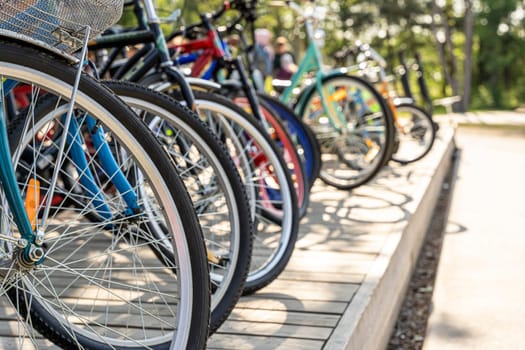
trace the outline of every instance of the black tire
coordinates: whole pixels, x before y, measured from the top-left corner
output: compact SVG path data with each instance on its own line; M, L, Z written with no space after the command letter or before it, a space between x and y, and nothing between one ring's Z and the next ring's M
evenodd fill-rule
M435 124L429 114L422 108L413 104L403 103L396 106L397 113L396 124L396 131L399 141L399 146L392 156L392 160L401 164L408 164L419 160L426 156L431 150L435 140L436 132Z
M308 208L309 200L310 184L307 178L303 162L299 154L291 135L281 119L271 105L263 100L258 100L264 120L266 121L260 125L264 125L268 132L280 151L282 156L286 163L290 172L294 186L297 195L299 211L299 217L302 218L306 213ZM235 103L245 109L250 108L248 100L243 97L239 99L232 96Z
M122 349L141 349L147 346L157 349L168 349L173 339L177 348L204 349L206 345L209 317L209 278L203 238L191 201L171 161L142 121L135 117L132 111L109 91L88 76L82 76L74 110L87 110L92 118L99 119L97 125L112 133L115 142L120 141L122 149L126 149L129 155L136 155L136 162L155 195L150 200L161 200L165 212L156 212L174 232L178 244L175 248L179 257L177 268L177 292L185 299L177 301L189 304L177 306L188 308L168 317L175 322L171 325L178 328L175 339L173 329L160 336L158 332L146 341L142 331L139 339L130 340L135 334L122 335L113 331L111 324L87 321L87 315L78 318L74 324L66 318L73 310L68 302L75 304L75 296L84 297L88 291L78 294L67 294L67 289L82 285L82 275L90 272L82 267L75 276L75 284L55 285L53 279L58 273L46 274L47 270L66 265L73 256L77 256L90 240L82 241L82 235L50 235L54 243L64 239L80 245L77 252L69 254L66 260L58 252L72 246L64 241L63 245L45 244L46 258L37 269L24 272L11 281L8 295L22 317L27 319L26 323L36 329L58 345L65 348ZM51 56L33 48L6 42L0 42L0 76L38 87L42 91L59 96L63 100L69 100L76 68L57 57ZM28 145L32 142L33 134L24 134L26 117L20 114L8 127L12 145L28 141ZM120 226L113 224L111 233L99 237L106 240L120 239L131 247L133 233L118 234ZM94 285L87 278L85 287L100 288L104 286L116 288L123 283L101 282ZM75 212L75 208L63 207L55 213L62 214L71 210L77 221L82 219L81 213ZM81 228L92 231L96 229L105 230L108 225L83 224ZM146 307L137 293L133 310ZM90 310L73 309L77 314L94 312L98 309L93 304ZM62 217L56 224L67 229L70 221ZM114 251L110 248L101 255L110 259ZM56 293L51 302L41 292ZM119 297L121 293L116 290L110 296ZM106 279L111 278L103 274L96 278ZM137 231L144 227L140 223L136 226ZM77 271L71 265L67 271ZM68 310L66 316L59 313L64 310ZM60 300L62 296L73 300ZM54 265L54 255L59 265ZM149 287L148 281L143 281L144 285ZM106 310L112 307L106 302ZM65 113L59 111L58 118ZM14 155L19 152L13 147ZM150 271L145 267L141 271ZM35 289L32 281L38 285ZM126 300L129 304L135 300Z
M340 112L345 120L333 122L326 114L323 106L319 99L318 91L314 88L307 90L306 95L299 98L300 104L294 107L304 122L312 128L321 146L322 161L320 177L325 183L344 190L352 189L364 184L373 179L387 161L394 143L394 126L384 99L370 83L358 77L341 74L327 77L322 80L323 89L338 91L337 88L345 88L344 99L333 106L335 112ZM342 123L339 130L335 127L335 123ZM347 93L351 87L352 94ZM358 98L350 98L357 94Z
M281 218L273 218L264 210L258 209L254 211L256 231L251 266L243 294L250 294L262 288L272 282L285 268L292 254L297 237L299 216L296 196L290 174L280 153L260 123L242 109L229 100L219 95L207 92L194 91L197 108L200 110L200 116L219 136L228 138L232 136L225 133L215 117L223 118L229 122L228 126L241 138L248 136L250 140L259 140L259 148L264 148L264 155L272 160L275 171L279 171L279 175L283 182L279 184L282 196L286 196L286 208L282 208L283 212ZM259 206L260 194L255 192L255 198L250 196L250 189L257 189L257 178L245 177L251 170L240 169L240 173L248 190L248 195L253 205ZM275 251L270 252L270 257L265 259L265 243L261 237L269 238L273 227L279 230L278 236L279 243ZM249 159L250 166L254 166L254 158ZM213 110L214 114L206 113Z
M224 220L230 220L230 238L225 237L221 246L226 248L226 244L230 243L230 251L227 256L221 258L224 262L214 264L210 262L210 277L212 285L212 302L210 328L210 333L214 333L230 314L242 293L249 269L254 231L250 213L250 208L244 187L236 167L223 144L196 115L169 96L152 90L140 85L124 82L106 81L102 83L113 91L138 113L142 119L147 119L147 124L157 128L155 134L171 155L195 205L202 208L197 210L206 243L213 240L214 232L223 230ZM193 178L205 169L214 171L211 175L209 171L202 176L212 177L216 190L209 194ZM198 151L203 159L188 158L174 147L175 137L182 137L181 142L186 142L194 153ZM213 203L209 204L210 210L206 210L204 203L208 194L215 202L226 201L225 205L216 208ZM161 132L159 124L153 120L158 118L162 119L162 127L174 133L172 137ZM218 211L216 221L209 223L211 209ZM220 274L227 277L226 281L218 279ZM162 254L169 255L171 251L164 249ZM221 272L221 264L229 264L222 268L228 272ZM197 171L191 171L191 167L196 167ZM224 217L228 213L228 218Z

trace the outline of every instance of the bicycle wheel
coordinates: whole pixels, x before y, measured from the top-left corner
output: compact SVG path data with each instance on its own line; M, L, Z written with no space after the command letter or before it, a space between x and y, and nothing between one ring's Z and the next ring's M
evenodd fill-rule
M216 94L200 91L194 91L195 98L200 117L210 127L226 146L236 164L247 191L255 227L255 234L250 269L243 294L252 293L262 288L278 277L290 259L297 237L299 216L296 196L291 178L284 161L266 131L261 127L260 123L230 100Z
M399 141L399 145L396 151L392 156L392 160L402 164L407 164L421 159L430 152L436 136L435 131L434 124L430 115L421 108L412 104L404 103L396 106L396 116L395 125Z
M321 153L319 144L311 128L304 123L290 108L279 100L263 93L258 93L259 99L267 103L285 125L287 130L290 132L298 153L302 160L310 188L312 187L315 181L319 176L321 165Z
M214 332L228 316L241 295L249 268L254 230L250 213L250 206L239 174L225 147L197 116L168 96L136 84L120 82L103 82L107 86L128 104L147 124L172 157L191 197L202 227L206 243L212 288L210 332ZM167 256L171 255L171 242L162 245L162 254ZM164 242L166 237L157 237Z
M4 241L0 247L2 263L11 262L8 268L2 268L3 285L12 303L28 325L62 347L105 349L181 348L205 349L209 317L209 280L203 239L191 201L173 165L155 138L129 108L95 81L86 76L82 76L75 103L71 127L65 132L63 122L75 75L75 68L61 59L24 46L0 42L0 76L2 80L11 79L30 87L27 108L20 110L9 125L9 137L19 186L23 195L32 191L40 194L34 201L36 231L43 233L45 256L36 267L22 268L17 257L17 248ZM47 170L50 159L44 151L57 147L63 136L67 138L64 156L76 166L76 174L69 174L57 163L61 177L79 179L91 172L91 183L99 187L98 193L86 187L84 179L75 184L84 191L67 190L58 182L54 193L60 193L65 200L56 201L51 191L52 185ZM150 246L159 244L154 235L156 229L172 236L174 259L158 259ZM2 226L16 238L18 234L11 213L4 211ZM104 205L73 206L70 202L85 201L88 195L92 205L96 197ZM97 211L104 219L97 223L87 219L86 212ZM117 189L124 183L131 184L130 177L135 180L126 193ZM105 148L96 146L97 135L101 135ZM111 159L117 171L110 171L105 164ZM130 196L134 198L137 206L130 208ZM72 150L78 146L79 154L73 155ZM82 157L86 166L81 169ZM1 207L6 208L4 199Z
M394 135L393 123L390 117L384 100L370 84L357 77L345 75L338 75L325 78L322 82L322 91L330 97L323 100L316 88L308 90L306 98L300 100L305 102L298 105L296 109L304 122L312 128L320 144L322 159L320 178L328 184L341 189L352 189L368 182L376 175L385 163L390 151L393 147Z
M267 103L261 100L259 102L261 114L264 120L261 124L264 125L272 139L278 147L282 156L286 163L292 178L297 197L299 212L299 217L302 218L306 213L308 207L310 187L305 175L304 165L300 157L290 134L276 114ZM250 113L251 109L248 99L243 97L234 97L233 102Z

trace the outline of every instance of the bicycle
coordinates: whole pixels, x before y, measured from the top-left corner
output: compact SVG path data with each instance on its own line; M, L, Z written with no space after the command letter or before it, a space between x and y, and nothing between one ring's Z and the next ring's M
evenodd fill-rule
M153 113L155 122L149 126L155 128L157 137L174 155L178 167L183 166L182 171L198 209L206 211L213 207L200 205L206 194L220 196L201 186L205 183L211 184L211 177L199 182L199 172L210 165L214 168L213 179L218 180L217 192L222 193L229 204L224 209L229 211L228 221L232 228L227 236L215 241L214 229L210 226L210 220L219 220L222 215L202 212L199 216L208 223L203 227L208 249L208 257L212 280L212 291L210 333L215 332L228 316L243 291L247 270L249 266L254 229L251 223L250 207L238 197L246 195L236 170L228 166L234 163L224 147L216 137L209 135L210 130L189 116L182 118L180 111L182 107L174 100L167 101L168 97L145 90L136 85L124 85L111 81L110 85L117 88L119 92L133 95L124 97L133 101L134 106L147 114ZM127 5L132 7L139 22L139 29L130 32L115 33L97 38L90 42L89 47L94 51L103 49L114 48L112 52L99 63L98 74L104 76L110 74L111 64L120 54L121 48L130 43L145 42L145 50L137 52L136 57L131 57L123 67L130 63L130 72L135 72L131 77L125 68L113 73L113 77L133 81L139 81L146 86L143 80L149 70L155 67L165 82L175 85L180 93L179 99L195 107L193 92L191 92L191 102L186 99L180 89L181 83L190 89L186 81L179 79L179 70L174 68L171 59L166 55L167 49L159 25L160 21L151 1L128 1ZM186 151L192 150L192 157L181 161L181 153ZM173 137L158 132L159 123L171 133ZM137 70L132 67L143 58L143 65ZM177 71L176 80L166 72ZM163 254L167 254L164 245L160 245ZM143 93L145 101L136 99ZM189 132L188 123L196 129ZM173 109L178 109L178 113L173 113ZM222 252L217 257L215 251ZM238 198L231 197L234 192ZM154 109L151 104L158 104ZM170 103L174 104L168 109ZM220 162L216 161L219 156Z
M90 32L81 24L100 25L92 34L96 34L117 18L120 1L101 1L57 3L53 1L18 3L4 2L1 9L0 74L2 81L0 102L4 105L14 87L22 83L29 87L30 106L16 110L8 125L4 108L0 109L0 149L2 160L0 175L3 183L0 257L1 293L7 296L20 315L19 322L30 336L35 328L58 345L66 347L137 348L172 345L176 348L205 348L209 316L209 283L204 246L200 229L189 197L171 162L153 136L129 108L95 81L81 72L82 60L70 55ZM172 236L174 260L160 261L153 253L158 242L152 234L159 230ZM69 177L76 184L72 189L59 182ZM54 193L62 193L64 200L53 204ZM117 327L124 319L138 327ZM65 164L74 164L72 171L64 169ZM81 208L75 205L79 200L87 205ZM99 222L88 219L91 212ZM45 152L53 147L52 158ZM22 346L25 340L21 338L18 345ZM84 45L81 57L87 52ZM82 307L88 300L90 307Z
M436 135L436 130L431 116L422 108L414 104L413 98L403 97L398 97L389 82L386 72L387 62L370 45L358 43L354 50L346 50L346 57L353 55L356 59L356 66L346 68L349 72L353 72L362 76L372 83L378 85L378 90L386 101L392 115L396 132L396 145L391 156L392 160L401 164L408 164L420 160L429 153L433 145Z
M241 15L236 19L232 20L222 32L230 34L234 33L238 35L240 40L239 53L243 55L246 69L257 92L257 97L263 108L274 112L277 117L282 121L292 137L292 140L302 161L309 186L310 189L319 175L321 163L320 147L311 129L301 121L301 119L285 104L275 97L265 93L263 84L260 78L261 74L255 68L253 64L253 54L255 38L255 28L252 22L248 22L249 27L247 31L251 33L252 40L252 44L250 45L245 34L245 30L240 23L245 18L256 18L256 2L235 1L230 4L230 9L238 11ZM213 67L213 64L203 76L208 76Z
M313 130L321 146L322 160L320 178L326 183L341 189L351 189L368 182L379 172L386 160L393 146L394 136L394 127L385 102L373 86L361 78L348 75L344 69L335 69L326 73L323 69L322 55L317 43L318 33L315 29L315 24L322 20L323 9L310 7L305 10L292 1L273 1L272 6L288 6L304 20L308 45L305 55L300 62L297 71L292 77L290 83L281 93L281 100L287 103L292 103L295 89L301 86L304 77L312 72L316 73L311 79L311 84L302 89L295 99L294 110Z

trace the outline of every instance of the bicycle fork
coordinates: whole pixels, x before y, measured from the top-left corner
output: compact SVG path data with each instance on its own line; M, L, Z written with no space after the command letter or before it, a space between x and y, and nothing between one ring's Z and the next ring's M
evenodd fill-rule
M25 199L22 196L13 165L7 132L7 119L3 109L3 101L0 100L0 179L7 201L8 206L13 215L13 219L20 234L20 238L16 238L6 232L10 225L3 225L3 230L0 234L0 241L10 242L16 246L20 254L3 260L0 256L0 275L6 270L6 265L12 265L13 257L20 268L30 269L44 261L44 251L42 247L44 240L44 229L37 224L39 213L39 207L45 199L41 199L39 182L35 177L30 179L25 187ZM95 176L91 170L84 147L85 143L81 140L81 132L87 129L92 143L96 151L96 156L104 173L122 196L127 207L123 213L118 213L125 217L136 215L143 211L138 202L138 197L119 165L106 139L103 127L88 115L81 119L85 122L86 128L79 127L79 121L75 116L71 119L66 137L67 153L70 157L79 175L78 182L90 200L88 205L93 205L98 215L105 221L113 218L113 214L106 202L102 190L95 180ZM8 90L10 82L6 81L0 88ZM63 163L57 156L56 167L60 167ZM54 193L46 193L48 200ZM17 270L9 267L8 271ZM62 121L67 117L63 116ZM12 86L16 85L15 81Z
M4 240L14 244L21 251L17 261L23 266L30 266L40 260L43 256L44 252L40 245L41 235L34 233L33 228L21 195L12 163L8 137L7 132L7 121L3 106L3 101L0 101L0 180L10 209L13 213L13 217L20 233L21 237L17 239L11 236L0 233L0 240ZM9 89L9 81L1 86L1 90ZM4 264L1 260L0 264Z

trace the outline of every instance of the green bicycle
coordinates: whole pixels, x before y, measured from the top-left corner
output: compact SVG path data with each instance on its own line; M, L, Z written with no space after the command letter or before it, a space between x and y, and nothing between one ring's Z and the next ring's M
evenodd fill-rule
M325 12L322 7L307 6L305 9L291 1L284 2L272 2L272 5L287 5L296 12L304 21L308 45L306 52L290 82L282 92L281 101L290 104L293 100L295 113L313 129L321 146L322 162L320 177L324 182L340 189L352 189L370 181L388 160L388 156L394 144L394 126L387 105L382 97L371 84L361 78L349 75L345 69L333 69L327 72L323 71L323 64L320 42L323 38L323 32L315 26L323 19ZM300 94L293 94L299 88Z

